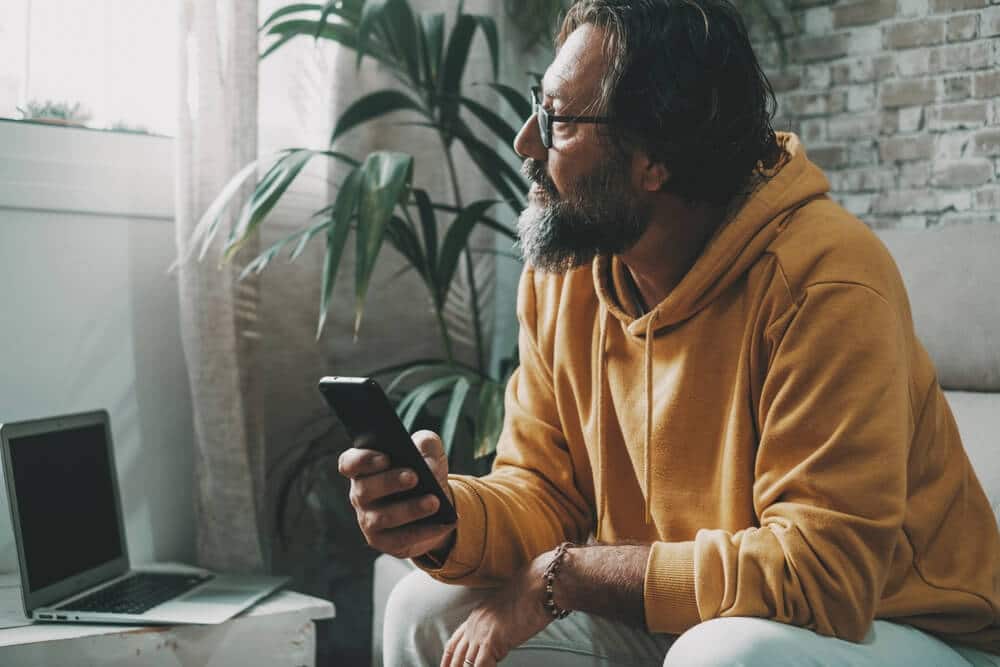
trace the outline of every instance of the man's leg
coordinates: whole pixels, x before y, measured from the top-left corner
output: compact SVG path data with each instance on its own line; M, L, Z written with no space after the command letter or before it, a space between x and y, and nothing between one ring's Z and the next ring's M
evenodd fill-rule
M383 632L383 658L385 667L438 667L447 640L474 608L493 592L439 583L420 570L408 575L394 588L387 604ZM515 650L500 664L504 667L536 666L555 667L591 667L649 665L660 665L673 637L663 635L654 635L594 616L577 612L552 623L540 633Z
M863 643L855 643L819 635L809 630L763 619L738 617L711 620L697 625L680 636L667 654L663 667L715 667L740 665L746 667L894 667L981 667L1000 666L1000 660L971 649L956 649L936 638L909 626L876 620Z

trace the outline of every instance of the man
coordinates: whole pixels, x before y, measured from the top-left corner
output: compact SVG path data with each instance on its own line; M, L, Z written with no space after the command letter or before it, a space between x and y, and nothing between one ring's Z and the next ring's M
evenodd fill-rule
M340 458L341 472L352 479L352 501L370 545L414 561L427 572L413 573L394 590L384 624L386 664L492 665L496 664L601 665L1000 665L1000 542L994 517L964 452L930 362L914 333L906 295L894 263L871 232L827 197L828 183L794 136L770 131L770 92L736 11L726 0L581 0L570 10L557 41L559 52L543 78L534 111L514 142L533 184L518 230L527 265L519 287L520 367L508 385L506 421L493 472L482 479L449 476L438 436L417 432L415 442L456 504L458 524L441 528L412 522L436 511L435 498L386 503L385 496L413 486L415 478L369 450L351 449Z

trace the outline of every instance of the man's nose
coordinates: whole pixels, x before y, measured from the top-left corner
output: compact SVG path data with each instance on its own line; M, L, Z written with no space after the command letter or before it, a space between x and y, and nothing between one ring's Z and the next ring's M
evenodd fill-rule
M532 113L522 126L515 138L513 144L514 149L518 156L524 159L529 158L533 158L541 161L545 161L547 157L547 151L542 143L536 114Z

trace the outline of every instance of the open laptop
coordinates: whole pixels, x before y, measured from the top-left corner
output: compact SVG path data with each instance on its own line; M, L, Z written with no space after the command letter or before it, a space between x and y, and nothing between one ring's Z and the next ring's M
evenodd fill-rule
M280 577L220 575L196 568L135 570L130 569L108 412L104 410L0 425L0 446L19 563L25 614L36 621L141 624L216 623L225 621L283 585L288 579Z

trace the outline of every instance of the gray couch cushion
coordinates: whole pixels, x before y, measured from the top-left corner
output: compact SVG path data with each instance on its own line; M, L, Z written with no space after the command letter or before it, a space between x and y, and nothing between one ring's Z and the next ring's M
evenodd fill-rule
M983 486L1000 524L1000 442L1000 393L983 393L952 391L946 391L945 395L957 422L964 447Z
M1000 225L957 225L933 230L878 230L878 234L886 245L899 267L908 291L917 334L934 361L942 387L947 389L981 391L1000 391Z

